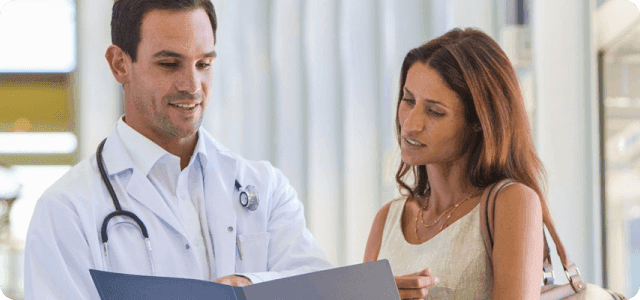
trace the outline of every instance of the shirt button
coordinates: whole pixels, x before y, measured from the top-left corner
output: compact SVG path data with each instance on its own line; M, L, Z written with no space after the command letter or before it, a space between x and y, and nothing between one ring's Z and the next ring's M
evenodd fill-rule
M185 244L185 249L188 250L190 249L190 245L189 244Z
M231 232L233 232L234 228L230 226L229 228L228 226L228 231Z

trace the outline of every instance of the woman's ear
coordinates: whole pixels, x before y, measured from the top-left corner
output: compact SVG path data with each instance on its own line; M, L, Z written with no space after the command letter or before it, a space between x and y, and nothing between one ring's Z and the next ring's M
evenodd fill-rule
M128 83L131 70L131 58L119 47L115 45L110 45L105 53L105 57L113 74L115 79L121 84L125 84Z

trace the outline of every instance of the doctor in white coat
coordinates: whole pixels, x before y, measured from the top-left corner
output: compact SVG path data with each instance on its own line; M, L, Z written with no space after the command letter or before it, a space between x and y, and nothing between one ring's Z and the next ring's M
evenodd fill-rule
M213 139L200 125L208 100L213 77L211 65L216 57L215 42L216 21L213 6L209 0L117 0L114 5L112 19L112 45L107 49L106 57L115 78L124 88L125 114L114 126L104 145L102 156L106 174L123 210L130 211L138 217L148 233L149 243L145 242L141 226L130 216L118 215L105 222L105 218L117 209L100 174L96 154L83 160L46 191L38 202L27 235L25 255L25 299L99 299L88 269L137 274L203 279L239 286L330 268L330 264L306 227L302 206L295 192L281 172L266 162L251 162L234 155ZM240 190L252 185L259 195L257 209L251 210L239 202ZM104 222L106 237L101 235Z

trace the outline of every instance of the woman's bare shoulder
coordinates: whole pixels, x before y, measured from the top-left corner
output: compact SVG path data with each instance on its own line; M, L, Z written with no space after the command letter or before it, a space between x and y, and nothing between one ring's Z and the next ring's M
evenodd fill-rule
M540 282L541 274L543 250L542 227L543 222L542 203L537 193L531 188L519 182L506 187L498 193L494 210L494 244L492 256L494 283L495 298L504 299L511 296L514 292L532 288L530 282Z
M382 231L386 222L387 217L392 204L396 202L403 201L407 198L404 197L400 197L392 200L385 204L378 212L374 220L374 226L379 227L380 233L382 233Z
M524 184L516 182L505 187L497 194L496 199L496 210L500 206L505 208L514 206L518 207L531 208L536 206L540 206L540 199L537 193L530 187Z
M382 239L383 234L386 221L390 208L392 204L398 201L403 201L406 197L400 197L392 200L387 203L379 210L374 219L366 246L365 253L364 262L374 261L376 260L380 250Z

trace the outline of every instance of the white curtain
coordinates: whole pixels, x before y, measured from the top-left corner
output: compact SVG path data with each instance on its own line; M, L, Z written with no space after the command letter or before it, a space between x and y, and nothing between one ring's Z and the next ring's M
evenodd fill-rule
M216 8L219 22L213 94L203 125L227 147L247 158L269 160L288 177L305 205L308 226L335 266L361 262L367 237L375 212L385 203L398 195L394 179L398 156L393 125L401 61L409 50L454 27L476 26L496 39L505 22L507 0L212 0ZM554 95L536 107L535 131L538 149L549 174L550 182L555 182L554 177L574 179L588 192L579 192L570 184L559 181L549 186L552 211L564 211L570 206L581 213L578 217L566 220L594 221L590 226L569 226L557 218L561 234L575 262L586 269L585 275L591 282L600 277L599 202L597 184L598 168L592 164L597 161L597 102L576 102L576 95L596 95L588 91L596 85L587 80L594 64L586 63L587 51L575 45L587 45L582 39L590 30L589 21L593 1L571 1L571 11L551 0L532 1L533 60L536 64L535 79L548 78L536 84L535 94ZM78 1L78 110L80 159L91 155L120 115L120 87L114 80L104 60L104 51L110 43L109 22L113 0ZM562 20L568 20L575 35L556 43L535 43L566 27ZM556 57L558 48L570 67L560 70L544 56ZM574 112L563 116L563 125L558 128L556 119L543 116L565 111ZM570 147L557 147L555 133L560 133L562 142ZM558 149L579 155L549 155ZM548 79L550 73L561 79L564 85ZM577 94L565 87L582 86ZM514 45L503 42L504 49L516 49ZM554 86L562 86L561 93L554 93ZM575 138L574 130L582 142L572 142ZM569 206L564 199L573 199ZM570 93L572 97L556 96ZM529 82L529 94L534 94ZM570 60L584 61L584 65Z
M214 67L213 95L203 124L215 137L232 150L249 159L270 161L288 177L305 206L308 226L335 266L362 262L365 245L374 216L381 206L398 195L394 177L399 161L394 125L400 67L406 52L432 38L435 29L442 31L454 26L457 18L466 18L462 13L452 14L464 1L416 0L399 1L389 0L213 0L219 21L216 46L218 54ZM477 1L476 5L493 5L491 0ZM479 22L492 24L490 15Z
M224 145L248 159L268 160L285 173L304 204L309 228L332 262L337 266L361 262L372 220L380 207L398 195L394 178L399 159L394 129L395 109L401 63L407 51L456 26L475 26L493 34L492 13L473 14L478 8L495 7L494 0L213 0L219 23L216 45L218 56L214 64L214 82L211 100L202 125ZM104 51L110 43L109 24L113 0L78 1L79 65L78 78L79 86L80 158L90 156L121 114L121 88L114 80L104 60Z

